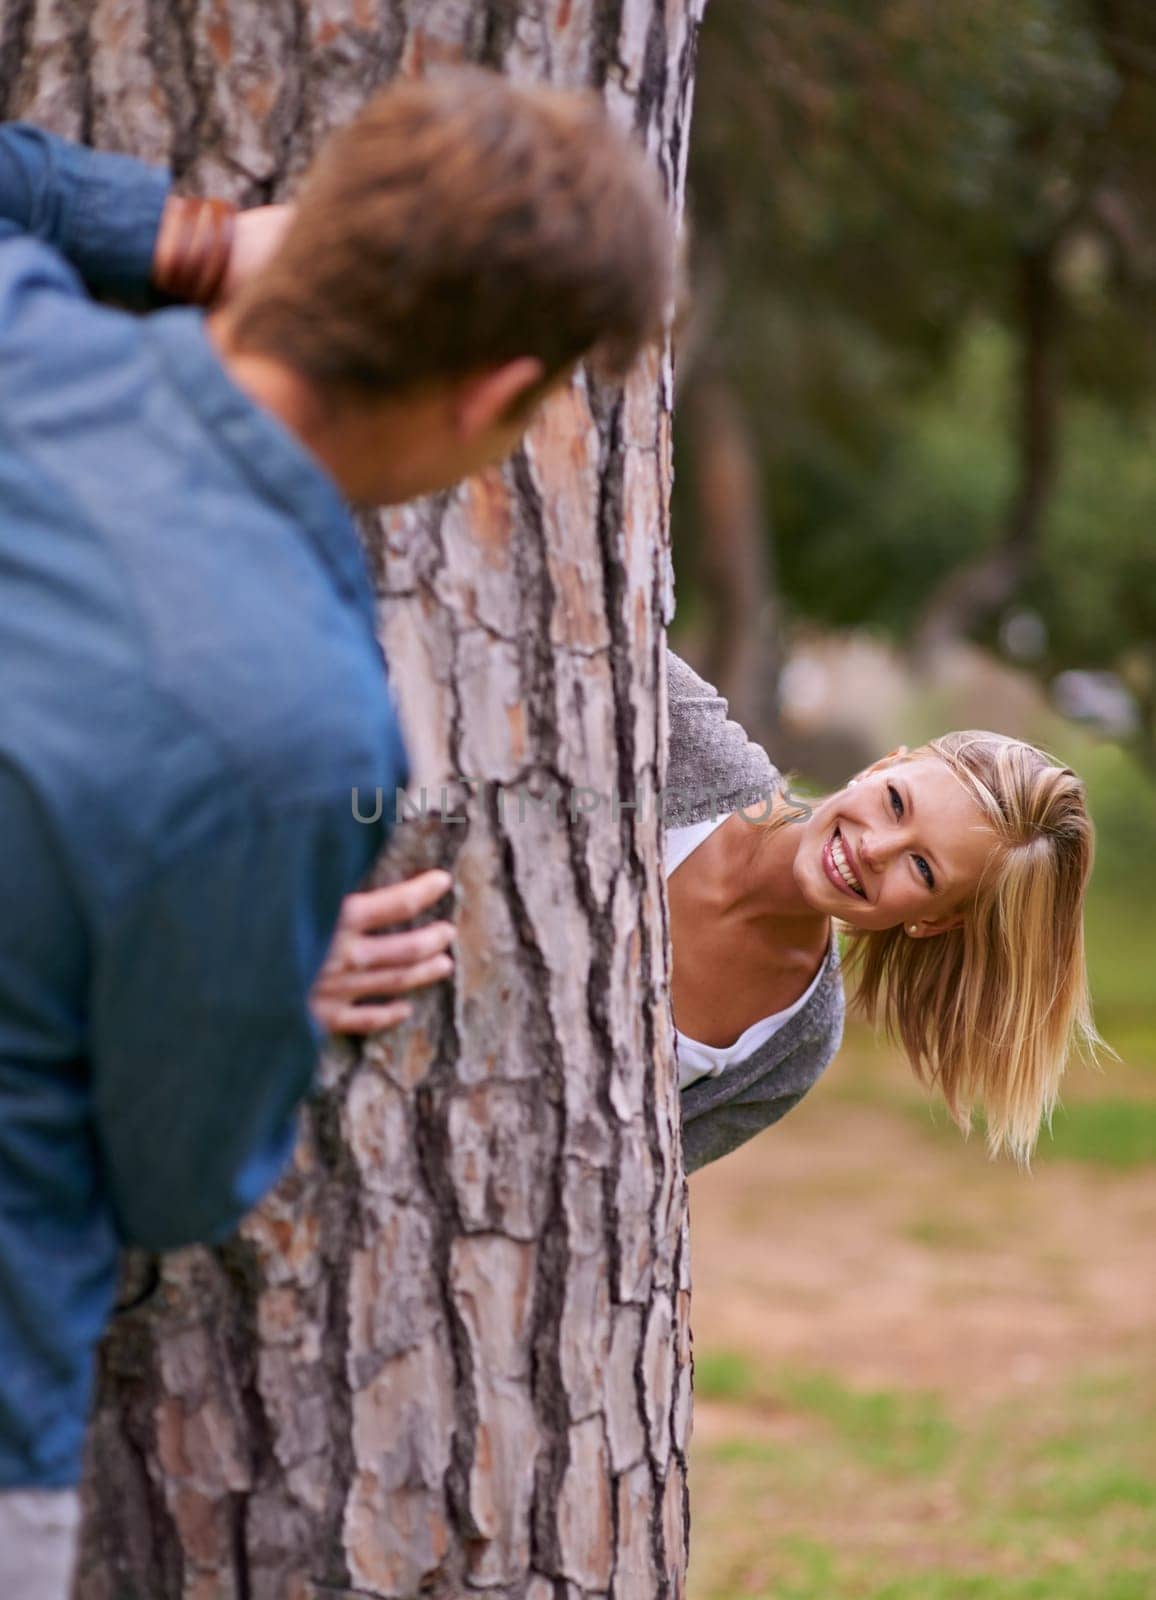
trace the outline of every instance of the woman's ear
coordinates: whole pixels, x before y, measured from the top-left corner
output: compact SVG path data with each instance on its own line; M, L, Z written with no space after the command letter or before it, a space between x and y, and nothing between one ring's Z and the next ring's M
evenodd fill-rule
M939 918L928 918L906 926L910 937L933 937L962 926L965 919L962 912L947 914Z

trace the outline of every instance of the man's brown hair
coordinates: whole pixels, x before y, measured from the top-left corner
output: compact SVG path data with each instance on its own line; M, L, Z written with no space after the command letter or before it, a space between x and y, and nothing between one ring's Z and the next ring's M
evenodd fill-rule
M465 72L425 82L398 82L379 92L352 123L329 139L301 189L296 214L274 259L240 292L233 309L233 336L238 348L275 355L326 390L382 394L528 357L541 359L549 377L586 356L622 374L642 348L661 333L673 294L674 250L671 224L656 180L634 143L612 125L599 101L592 95L518 86L483 72Z

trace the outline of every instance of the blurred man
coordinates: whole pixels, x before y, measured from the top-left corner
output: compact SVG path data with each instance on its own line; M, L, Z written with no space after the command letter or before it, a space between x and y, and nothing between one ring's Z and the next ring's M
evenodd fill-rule
M292 1147L295 1109L310 1085L318 1040L306 1005L343 899L379 852L384 830L356 820L351 791L395 793L406 764L375 635L371 584L345 501L383 504L444 487L511 450L537 401L588 355L622 369L659 329L670 290L671 244L663 207L638 158L589 101L474 77L388 89L326 147L293 212L234 218L226 205L169 197L167 176L125 158L98 155L18 125L0 129L0 1323L0 1591L7 1600L66 1595L93 1351L111 1309L120 1244L160 1250L226 1236L276 1179ZM215 304L134 317L90 300L90 293L146 304L159 294ZM428 878L390 902L401 921L446 891L445 875Z

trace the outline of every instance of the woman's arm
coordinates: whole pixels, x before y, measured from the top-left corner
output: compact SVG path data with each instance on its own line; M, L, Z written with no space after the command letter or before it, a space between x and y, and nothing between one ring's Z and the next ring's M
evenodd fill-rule
M667 825L688 824L764 800L781 785L781 778L764 749L749 739L741 725L729 717L727 701L669 648L666 656L670 730L669 757L664 813Z
M843 1034L844 998L837 944L832 944L817 989L803 1010L748 1060L727 1068L720 1076L700 1079L681 1091L683 1154L688 1174L738 1148L795 1107L838 1053Z

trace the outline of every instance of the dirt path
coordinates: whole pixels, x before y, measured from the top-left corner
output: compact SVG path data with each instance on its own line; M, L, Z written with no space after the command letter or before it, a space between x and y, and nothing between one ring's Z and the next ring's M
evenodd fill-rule
M852 1386L933 1388L941 1391L948 1409L986 1402L1151 1349L1156 1317L1156 1169L1119 1172L1070 1163L1042 1163L1027 1177L1005 1163L990 1165L981 1144L927 1133L911 1110L850 1102L826 1082L784 1123L691 1182L695 1349L744 1351L766 1366L829 1368ZM700 1406L696 1433L712 1431L712 1407Z

